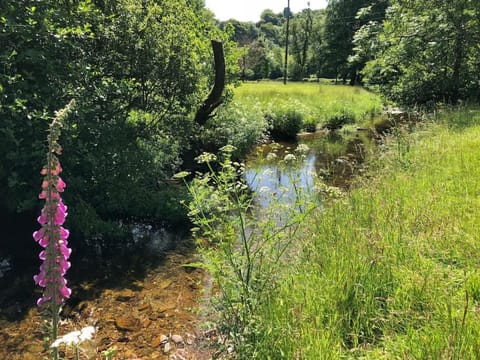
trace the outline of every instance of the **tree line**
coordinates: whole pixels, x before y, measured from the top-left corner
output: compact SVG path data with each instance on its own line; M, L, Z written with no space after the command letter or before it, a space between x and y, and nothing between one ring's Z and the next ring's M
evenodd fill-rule
M388 99L400 104L421 105L479 98L480 78L479 54L480 24L480 0L460 0L453 2L446 0L330 0L324 10L305 9L298 13L291 15L290 24L288 73L291 80L329 78L342 83L361 84L381 93ZM261 15L260 21L255 23L230 20L220 24L221 28L233 30L233 39L239 46L241 71L240 78L246 80L277 79L282 77L283 55L285 50L287 14L274 12L267 9Z

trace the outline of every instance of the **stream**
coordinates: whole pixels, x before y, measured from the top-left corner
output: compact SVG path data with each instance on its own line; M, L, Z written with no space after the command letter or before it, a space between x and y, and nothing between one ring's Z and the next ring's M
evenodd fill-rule
M128 251L114 269L114 274L83 281L72 286L73 294L62 310L61 334L90 325L96 327L95 341L85 349L85 355L110 349L117 349L116 359L210 359L214 354L217 337L215 330L208 327L208 315L196 312L201 307L206 278L203 269L184 266L196 260L194 247L179 240L179 235L170 233L164 229L138 223L132 230L132 243L142 245L142 251ZM359 132L343 133L328 133L300 134L297 143L271 143L259 145L246 160L245 180L255 195L255 201L262 207L267 207L272 198L264 194L267 190L276 194L280 201L295 202L296 188L313 195L319 178L329 186L348 188L354 172L360 171L369 143L368 137ZM34 304L40 290L34 288L30 273L15 277L15 266L6 258L0 258L0 284L4 290L0 295L0 359L19 360L36 360L46 354L42 340L42 318ZM73 351L62 347L61 352L63 358L74 359ZM84 264L86 269L92 265Z
M324 133L300 134L297 143L274 142L261 145L247 158L246 166L245 179L250 189L254 191L257 203L263 208L268 206L271 197L262 195L268 191L276 194L280 201L291 202L295 201L295 189L301 188L303 192L310 193L314 192L315 185L320 181L330 186L338 187L343 189L348 188L355 172L361 170L361 165L365 159L366 149L371 145L368 137L361 133L345 133L341 135L334 133Z

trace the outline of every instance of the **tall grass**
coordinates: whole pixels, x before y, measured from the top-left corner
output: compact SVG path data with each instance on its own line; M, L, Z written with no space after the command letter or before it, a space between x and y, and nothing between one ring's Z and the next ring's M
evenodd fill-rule
M294 110L301 115L306 125L321 125L326 124L333 118L345 117L352 121L361 122L367 121L382 111L382 104L379 97L361 88L341 85L336 86L314 83L290 83L286 85L276 82L261 82L259 83L245 83L235 90L234 103L248 107L260 105L267 112L273 112L280 107Z
M425 128L412 134L400 132L399 136L388 139L385 151L372 166L370 175L362 179L348 197L311 216L303 225L297 243L300 260L277 272L283 283L261 310L263 337L256 342L256 356L260 359L330 359L353 358L376 359L477 359L480 347L480 252L480 124L480 111L472 109L447 113Z

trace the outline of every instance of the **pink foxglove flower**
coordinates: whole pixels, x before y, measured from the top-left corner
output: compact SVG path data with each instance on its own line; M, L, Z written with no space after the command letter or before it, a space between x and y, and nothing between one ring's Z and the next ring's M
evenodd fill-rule
M51 324L48 338L57 339L58 332L60 305L71 296L71 290L67 285L67 281L64 276L71 265L68 259L71 253L68 243L69 231L63 227L67 214L67 208L62 199L61 195L67 185L59 175L63 171L57 156L61 154L61 148L58 142L62 123L74 105L72 100L64 109L56 113L56 117L50 125L48 140L47 165L40 170L43 177L39 199L44 199L45 203L37 220L42 227L33 233L33 238L44 249L39 252L39 258L42 262L38 274L33 277L36 284L43 289L43 294L37 301L37 305L43 308L51 318ZM52 348L52 355L54 359L58 359L58 352L56 348Z
M67 207L64 203L61 196L65 189L67 183L58 175L63 171L57 156L61 154L61 148L58 142L62 122L73 104L71 102L65 109L57 113L56 117L50 126L48 142L47 164L40 170L43 177L39 198L46 201L37 220L42 227L33 233L33 238L43 249L38 256L42 262L39 274L34 276L34 280L37 285L43 288L43 294L37 301L38 306L49 306L55 318L53 323L58 323L58 308L71 294L64 276L71 265L68 259L71 253L68 243L69 231L63 227L67 214Z
M46 171L41 170L45 177L42 183L42 191L39 197L45 200L45 204L37 221L42 227L33 233L33 237L44 250L40 252L39 257L43 262L40 268L40 273L34 277L35 283L44 289L43 295L36 304L43 305L54 301L56 305L61 305L65 299L70 297L71 291L67 286L64 276L71 265L68 261L72 249L68 248L68 241L69 231L63 227L67 214L67 208L59 193L64 191L66 184L58 175L61 171L61 168L58 159L55 154L49 153Z

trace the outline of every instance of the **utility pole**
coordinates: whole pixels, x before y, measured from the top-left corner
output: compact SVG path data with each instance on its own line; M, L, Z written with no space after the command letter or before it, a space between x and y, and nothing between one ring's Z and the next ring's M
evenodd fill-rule
M286 0L288 1L287 6L288 7L284 9L284 16L286 16L287 17L286 28L285 51L284 74L284 82L285 86L287 84L288 70L288 55L289 35L289 21L291 13L290 10L290 0Z

